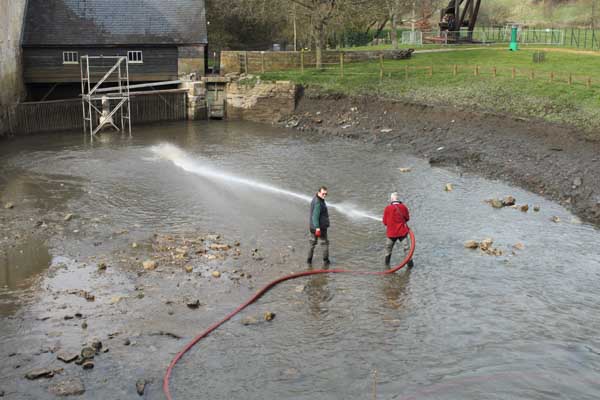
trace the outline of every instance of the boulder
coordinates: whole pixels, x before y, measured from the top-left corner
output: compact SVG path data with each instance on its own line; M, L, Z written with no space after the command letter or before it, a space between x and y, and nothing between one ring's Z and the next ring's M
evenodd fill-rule
M491 247L493 243L493 239L489 238L485 238L487 239L482 240L480 244L480 246L481 250L486 251L491 248Z
M453 189L453 185L451 183L447 183L444 188L444 191L449 192L451 192Z
M75 353L61 352L57 354L57 359L62 361L66 363L69 363L75 361L79 356L79 354Z
M213 271L212 270L211 275L216 278L220 278L221 277L221 273L218 271Z
M265 312L263 316L265 321L270 321L274 319L275 317L275 313L268 311L266 312Z
M529 205L527 204L525 204L521 206L520 209L523 212L527 212L529 209Z

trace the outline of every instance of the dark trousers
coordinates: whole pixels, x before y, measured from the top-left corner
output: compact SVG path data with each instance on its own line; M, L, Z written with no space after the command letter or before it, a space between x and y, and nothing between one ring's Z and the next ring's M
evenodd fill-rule
M309 248L307 260L312 261L314 250L318 241L320 243L322 250L323 260L328 262L329 258L329 242L326 229L321 229L321 236L316 238L314 230L310 230Z
M402 242L405 238L407 236L392 238L387 237L386 239L385 250L385 254L386 258L391 256L393 250L394 244L395 246L396 241Z

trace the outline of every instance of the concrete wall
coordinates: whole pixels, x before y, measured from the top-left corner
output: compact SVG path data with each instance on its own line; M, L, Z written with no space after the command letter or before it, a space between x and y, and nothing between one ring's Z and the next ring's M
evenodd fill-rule
M23 26L24 13L26 4L26 0L0 0L0 136L6 135L9 131L9 115L13 112L15 103L24 98L24 88L22 78L20 39Z
M236 73L260 73L264 71L273 71L291 69L300 69L303 60L305 68L309 68L314 67L316 61L314 52L308 51L303 53L299 52L272 52L250 51L222 51L220 60L221 70L221 74ZM407 50L360 51L348 51L344 52L336 51L327 51L323 52L323 59L324 67L329 67L340 64L340 55L343 54L344 62L347 63L379 59L380 55L383 55L384 59L401 59L410 58L413 50ZM247 62L247 70L244 69Z

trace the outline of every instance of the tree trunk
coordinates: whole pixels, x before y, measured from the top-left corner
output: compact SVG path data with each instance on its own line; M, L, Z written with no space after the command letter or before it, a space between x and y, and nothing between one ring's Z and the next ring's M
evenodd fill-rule
M322 62L323 48L325 44L325 26L322 21L318 21L314 27L315 53L316 62L315 60L315 66L318 70L322 69Z
M397 10L394 10L391 15L391 34L390 32L393 49L397 51L399 47L397 31L398 29L398 21Z

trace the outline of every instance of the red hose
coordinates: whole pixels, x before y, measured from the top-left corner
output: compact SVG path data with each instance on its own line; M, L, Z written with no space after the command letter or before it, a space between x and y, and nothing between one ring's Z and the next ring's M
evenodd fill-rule
M412 259L415 248L415 239L412 230L409 230L410 242L411 244L410 249L403 261L393 268L383 271L354 271L339 269L332 269L310 270L292 274L279 278L269 283L261 289L252 297L221 320L215 323L194 338L173 358L166 371L163 381L163 390L168 400L172 400L171 394L169 390L169 384L172 371L176 364L183 356L187 352L198 342L245 308L257 300L273 287L280 283L288 280L306 276L321 274L325 274L344 273L358 275L386 275L394 273L402 268Z

